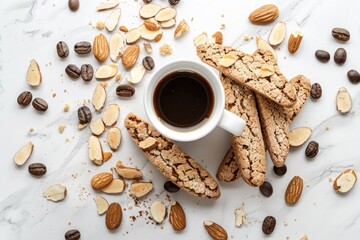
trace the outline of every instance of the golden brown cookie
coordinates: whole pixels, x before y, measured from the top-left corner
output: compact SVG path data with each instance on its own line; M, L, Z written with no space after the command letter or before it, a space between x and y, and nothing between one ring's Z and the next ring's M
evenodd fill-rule
M230 147L223 159L218 169L216 176L218 180L228 182L234 181L239 178L241 177L239 166L236 159L235 154L232 147Z

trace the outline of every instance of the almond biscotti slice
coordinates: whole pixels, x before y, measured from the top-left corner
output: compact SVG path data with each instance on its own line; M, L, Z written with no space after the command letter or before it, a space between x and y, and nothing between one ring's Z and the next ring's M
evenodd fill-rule
M256 95L257 104L260 115L261 126L264 137L266 147L269 152L273 164L277 167L283 166L287 158L290 146L289 139L289 125L283 108L279 105L273 102L268 101L267 99L259 95Z
M232 136L232 145L237 162L240 167L240 173L245 182L252 186L258 186L262 185L265 179L266 161L264 143L260 124L259 115L257 110L255 96L253 91L237 83L231 79L222 75L221 80L224 88L226 101L225 108L231 112L239 116L245 120L246 124L245 128L240 136Z
M216 176L218 180L226 182L231 182L236 180L241 177L241 174L239 166L237 162L235 154L232 147L230 147L223 159L218 169Z
M265 50L259 49L250 55L231 47L214 44L204 44L197 47L197 54L202 61L215 68L238 83L241 84L268 99L282 106L287 107L291 106L296 103L296 99L295 90L291 83L290 84L280 71L275 58L269 51ZM228 67L225 67L220 64L220 60L226 55L236 59L234 63Z
M289 124L293 121L300 111L301 110L310 94L311 86L310 80L304 76L302 75L297 75L290 80L290 82L295 88L296 92L297 102L291 107L284 107L284 111L287 118L287 120Z
M153 165L157 167L162 174L179 187L192 195L204 198L217 199L220 197L220 189L215 179L211 176L209 172L182 150L176 146L174 142L162 135L153 127L148 123L132 113L129 113L125 120L125 126L134 141L152 163Z

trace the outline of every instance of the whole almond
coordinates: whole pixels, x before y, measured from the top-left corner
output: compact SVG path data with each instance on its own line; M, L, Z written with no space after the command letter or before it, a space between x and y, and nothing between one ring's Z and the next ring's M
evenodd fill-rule
M91 181L91 185L93 189L98 190L100 190L104 188L109 185L112 181L113 180L113 176L112 173L104 172L102 173L100 173L92 177Z
M299 200L301 196L303 188L303 181L299 176L295 176L290 182L286 190L285 196L285 200L287 204L292 205L296 204Z
M180 231L186 228L186 216L184 211L181 205L177 202L173 202L170 207L170 212L169 219L170 223L175 231Z
M208 233L211 237L214 240L227 240L228 238L228 236L226 230L218 224L211 221L204 221L204 226Z
M122 63L125 68L128 69L132 68L135 64L139 56L140 51L140 47L138 44L134 44L134 45L129 46L124 52L122 56Z
M299 47L303 37L302 33L300 31L296 31L298 32L291 33L288 43L288 51L293 54L294 53L298 50Z
M279 9L275 5L271 4L267 4L253 11L248 17L251 22L255 24L265 24L269 23L273 21L278 17L279 13Z
M120 225L122 221L122 211L121 207L119 203L111 203L108 208L106 212L106 216L105 220L106 226L109 230L113 230L117 229Z
M109 55L109 46L108 42L106 38L103 34L99 33L101 34L97 35L94 39L93 46L93 53L96 59L101 62L105 62Z
M355 169L348 169L344 171L335 179L333 186L335 191L338 192L342 193L346 193L352 189L357 180L357 175Z

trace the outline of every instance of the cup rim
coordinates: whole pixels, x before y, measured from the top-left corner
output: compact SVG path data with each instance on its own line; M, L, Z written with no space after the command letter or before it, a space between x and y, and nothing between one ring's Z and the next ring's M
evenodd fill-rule
M152 125L162 134L167 137L176 141L188 142L202 138L211 132L219 123L224 111L225 103L225 96L223 87L218 76L213 69L201 62L185 59L183 60L174 60L167 63L156 69L150 76L145 88L143 101L146 114ZM165 75L178 70L188 70L196 72L202 75L209 83L214 93L214 106L212 114L207 121L203 125L196 129L189 131L180 132L168 127L161 122L155 111L153 104L153 94L157 84ZM162 73L162 76L158 77L156 76Z

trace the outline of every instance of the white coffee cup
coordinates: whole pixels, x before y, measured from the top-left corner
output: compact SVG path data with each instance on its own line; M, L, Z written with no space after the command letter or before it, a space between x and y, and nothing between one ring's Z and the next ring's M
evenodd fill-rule
M150 121L159 132L165 136L173 140L185 142L197 140L209 134L216 126L220 127L234 135L239 136L246 124L244 120L238 116L226 110L225 109L225 95L223 87L218 76L215 71L203 63L197 61L187 60L176 60L157 68L152 74L148 80L145 87L144 104L146 113ZM167 75L174 72L180 72L178 71L193 72L198 73L206 79L211 87L214 94L214 104L211 116L200 123L192 127L186 128L181 128L173 126L160 119L155 110L153 100L156 87L161 79L162 79Z

